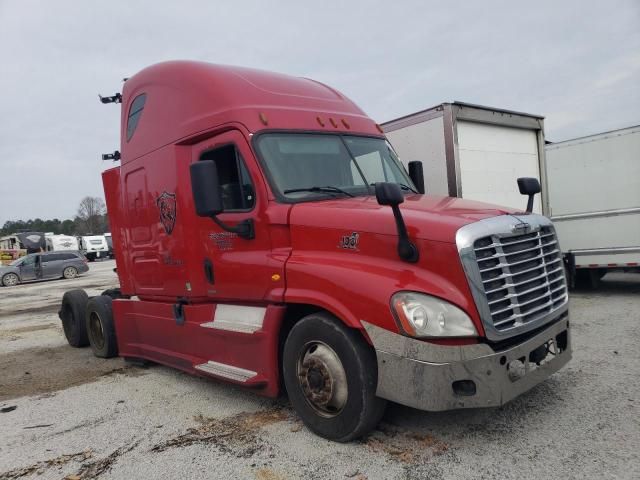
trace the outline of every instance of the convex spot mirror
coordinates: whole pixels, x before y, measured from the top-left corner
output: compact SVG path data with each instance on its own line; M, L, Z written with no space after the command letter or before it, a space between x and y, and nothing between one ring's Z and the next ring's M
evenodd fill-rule
M377 202L381 205L389 206L398 205L404 202L404 196L399 185L394 183L380 182L375 184L375 191Z
M534 195L541 192L541 187L539 182L537 178L529 177L522 177L517 179L519 190L522 195Z
M219 184L217 168L214 160L202 160L190 165L190 172L193 198L197 215L203 217L213 217L224 211L223 207L222 192Z
M534 195L541 192L541 187L539 182L537 178L529 177L522 177L517 179L517 182L519 190L522 195L528 195L528 200L526 210L526 212L531 213L533 208Z
M375 184L376 199L380 205L390 206L394 216L398 238L397 251L400 258L405 261L412 263L418 262L419 257L419 253L415 244L410 241L406 227L398 204L404 203L404 196L399 185L394 183L380 182Z

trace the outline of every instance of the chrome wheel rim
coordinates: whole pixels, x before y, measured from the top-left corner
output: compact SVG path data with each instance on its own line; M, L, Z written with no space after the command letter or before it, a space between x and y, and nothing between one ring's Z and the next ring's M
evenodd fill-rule
M297 363L297 375L302 392L308 404L320 415L324 417L334 417L341 413L347 403L348 393L348 387L345 370L337 354L331 347L320 341L314 341L306 344L302 350Z
M17 275L11 273L9 274L8 274L4 277L3 282L6 286L14 286L18 283L18 279Z
M64 270L63 274L65 278L73 278L76 276L76 272L74 268L72 267L68 267Z

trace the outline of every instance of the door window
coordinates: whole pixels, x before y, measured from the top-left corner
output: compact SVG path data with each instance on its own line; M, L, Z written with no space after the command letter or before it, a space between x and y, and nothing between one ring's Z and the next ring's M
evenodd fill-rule
M200 160L213 160L216 164L220 186L222 193L223 204L225 212L232 211L247 211L252 209L255 204L255 191L243 159L235 145L225 145L225 146L204 152L200 157Z

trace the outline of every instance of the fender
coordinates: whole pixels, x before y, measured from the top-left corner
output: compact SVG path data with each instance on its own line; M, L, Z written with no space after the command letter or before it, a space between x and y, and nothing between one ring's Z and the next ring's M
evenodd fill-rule
M294 250L287 263L287 289L285 293L285 302L314 304L327 310L339 318L352 328L363 329L362 319L393 332L399 332L389 305L391 296L398 291L407 290L427 292L450 302L467 312L481 335L484 332L475 305L470 301L471 297L460 262L450 262L453 255L458 256L454 244L432 241L419 241L421 250L427 254L420 261L422 268L409 268L395 257L395 251L391 249L389 258L374 257L361 253L352 253Z

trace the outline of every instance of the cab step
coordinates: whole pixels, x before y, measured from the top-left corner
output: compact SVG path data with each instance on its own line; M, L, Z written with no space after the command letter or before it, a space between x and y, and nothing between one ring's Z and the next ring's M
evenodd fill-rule
M194 368L205 373L232 380L238 382L245 383L257 376L257 372L240 368L234 366L212 361L205 362L207 363L195 365Z

